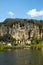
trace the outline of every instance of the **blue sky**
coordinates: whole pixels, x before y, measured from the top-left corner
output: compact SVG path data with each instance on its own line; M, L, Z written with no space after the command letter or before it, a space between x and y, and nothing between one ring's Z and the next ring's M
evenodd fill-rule
M7 18L21 18L34 19L42 19L43 21L43 0L0 0L0 22L1 22Z

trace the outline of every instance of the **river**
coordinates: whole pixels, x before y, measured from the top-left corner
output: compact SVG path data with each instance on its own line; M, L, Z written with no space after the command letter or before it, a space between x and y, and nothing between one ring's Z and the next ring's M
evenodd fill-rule
M17 49L13 50L9 50L5 51L0 51L0 65L43 65L43 51L39 50L35 50L25 49Z

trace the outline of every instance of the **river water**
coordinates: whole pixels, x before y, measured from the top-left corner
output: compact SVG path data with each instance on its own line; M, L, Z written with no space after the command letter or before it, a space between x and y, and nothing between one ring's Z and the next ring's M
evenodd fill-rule
M35 50L25 49L17 49L13 50L9 50L5 51L0 51L0 65L43 65L43 51L39 50Z

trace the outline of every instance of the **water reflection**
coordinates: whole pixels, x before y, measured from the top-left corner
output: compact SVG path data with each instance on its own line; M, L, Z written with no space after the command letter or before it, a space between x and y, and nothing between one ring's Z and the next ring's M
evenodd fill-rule
M0 52L0 65L43 65L43 51L34 50L24 49L17 49L15 50L5 51L7 52L3 51L5 52Z

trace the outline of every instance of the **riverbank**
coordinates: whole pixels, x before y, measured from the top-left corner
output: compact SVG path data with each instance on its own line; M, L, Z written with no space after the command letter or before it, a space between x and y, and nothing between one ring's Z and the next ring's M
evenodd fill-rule
M0 44L0 51L2 51L6 49L40 49L40 51L43 47L43 41L42 41L38 44L32 44L32 43L29 45L21 45L23 46L19 45L10 45L4 44Z
M28 48L29 50L31 46L9 46L1 44L0 45L0 51L2 51L6 49L23 49Z

